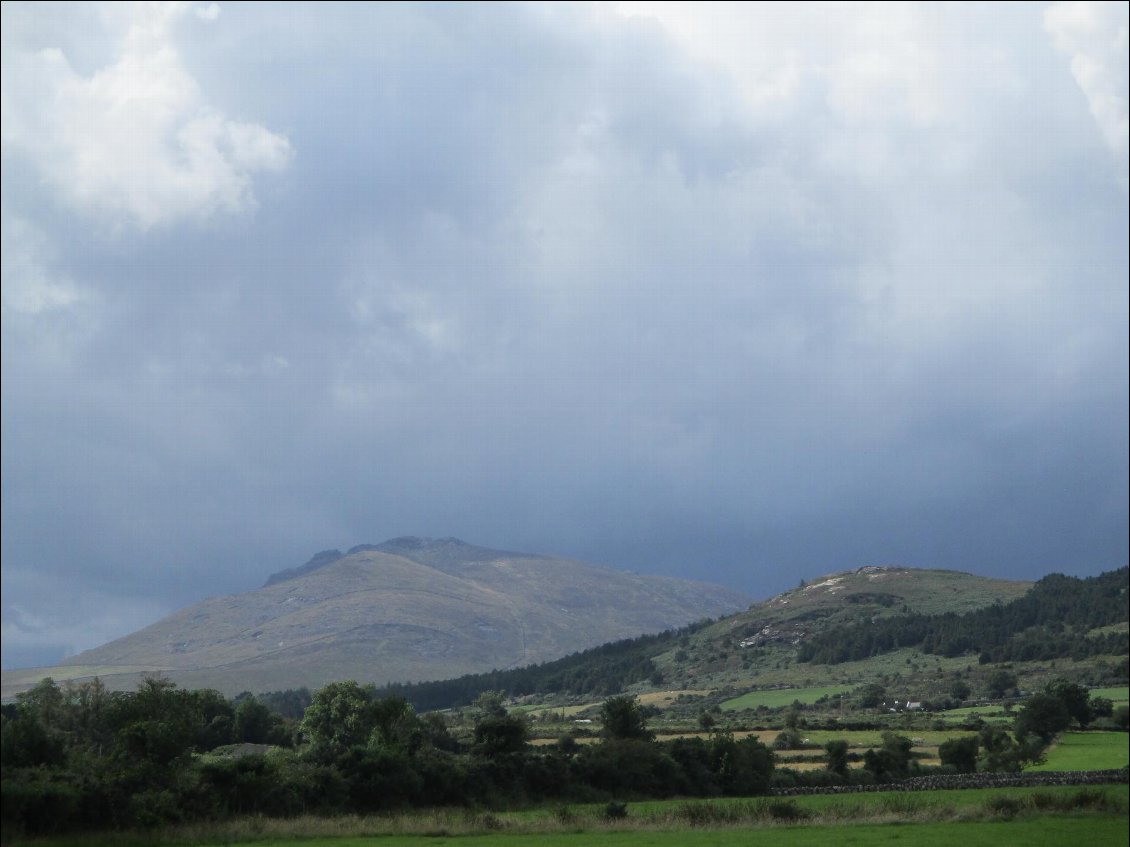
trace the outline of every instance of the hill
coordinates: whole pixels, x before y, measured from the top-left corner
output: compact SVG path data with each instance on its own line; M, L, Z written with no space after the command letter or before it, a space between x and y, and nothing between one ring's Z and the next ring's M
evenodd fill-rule
M1026 594L1006 605L996 604L960 615L953 612L929 615L914 613L831 628L804 642L797 656L802 661L829 664L860 660L900 647L914 647L930 654L951 657L977 652L981 663L1056 659L1115 653L1124 641L1124 635L1116 632L1098 633L1101 628L1125 622L1127 613L1127 568L1081 580L1056 573L1043 578Z
M735 641L745 647L758 647L770 644L798 644L820 633L851 624L870 623L881 619L912 613L927 615L947 613L960 614L1022 597L1033 586L1031 582L994 579L958 571L899 567L866 566L852 571L825 575L734 615L719 623L709 634L717 639Z
M394 686L394 690L425 710L469 703L481 690L504 690L513 695L548 694L584 697L600 696L624 689L640 690L661 688L673 684L682 689L699 691L752 686L758 676L773 685L796 684L793 664L800 644L846 626L915 614L964 613L1020 599L1033 587L1031 582L999 580L956 571L870 566L851 571L826 575L728 617L675 630L609 644L541 665L409 686Z
M381 544L320 553L301 567L273 574L262 588L241 594L209 599L175 613L142 630L69 659L57 667L4 673L5 697L47 675L59 680L99 675L110 688L132 688L143 673L161 672L185 688L209 687L228 693L320 686L346 677L371 682L437 679L540 662L604 642L667 629L744 607L749 599L726 588L678 579L630 574L554 556L491 550L452 539L397 538Z
M1067 677L1089 685L1124 685L1127 678L1127 568L1084 579L1052 574L1034 583L997 580L954 571L869 567L828 575L723 619L700 622L677 630L610 643L540 665L419 684L390 686L384 693L405 697L422 711L470 704L483 690L503 691L537 713L594 714L602 697L624 690L677 724L708 709L727 711L760 705L824 702L841 693L884 689L905 700L943 702L1000 696L999 688L1037 690L1053 677ZM869 643L865 657L825 659L811 651L832 644L854 648L868 634L880 635ZM834 701L839 711L865 695ZM956 650L953 632L970 636Z

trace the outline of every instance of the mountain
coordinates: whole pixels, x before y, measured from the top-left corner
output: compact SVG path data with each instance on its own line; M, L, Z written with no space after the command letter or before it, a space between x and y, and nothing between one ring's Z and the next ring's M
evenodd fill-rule
M73 657L55 668L4 673L6 697L20 681L31 682L49 674L58 680L98 675L109 687L132 688L143 673L161 672L185 688L210 687L228 693L314 687L345 678L377 683L435 679L541 662L609 641L662 630L744 608L750 601L738 592L705 583L626 573L554 556L491 550L452 539L405 538L321 553L301 567L273 574L262 588L241 594L209 599L175 613L142 630Z

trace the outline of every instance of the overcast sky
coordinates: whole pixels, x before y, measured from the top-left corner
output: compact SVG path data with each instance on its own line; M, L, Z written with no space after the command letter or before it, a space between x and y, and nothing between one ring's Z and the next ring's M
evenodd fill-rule
M189 4L115 6L3 3L2 643L4 667L48 663L134 630L203 597L247 590L318 551L405 535L454 536L482 545L568 555L624 569L712 580L763 598L819 574L876 563L949 568L1008 578L1097 573L1128 563L1127 4L873 5L395 5Z

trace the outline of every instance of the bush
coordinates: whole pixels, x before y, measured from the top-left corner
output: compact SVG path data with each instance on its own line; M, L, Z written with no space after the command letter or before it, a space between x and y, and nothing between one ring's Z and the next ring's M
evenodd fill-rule
M773 745L773 749L778 750L792 750L803 749L804 743L802 735L795 729L786 729L778 734L774 740Z
M980 740L978 736L972 735L959 738L950 739L942 743L939 748L939 756L943 766L948 766L960 773L970 773L975 771L980 747Z
M608 820L614 820L623 819L628 816L627 804L625 803L612 801L607 804L603 811L604 817Z

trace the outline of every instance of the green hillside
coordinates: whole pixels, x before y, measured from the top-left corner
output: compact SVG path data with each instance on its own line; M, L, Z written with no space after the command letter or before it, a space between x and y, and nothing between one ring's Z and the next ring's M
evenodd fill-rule
M983 661L978 648L951 655L931 653L917 641L861 658L831 664L799 660L807 645L849 631L888 628L894 631L909 622L941 618L960 629L992 613L1015 624L1012 636L998 629L997 638L1028 639L1033 584L990 579L960 572L871 567L821 578L728 617L653 636L615 642L546 664L417 685L396 685L389 691L406 697L422 710L469 704L483 690L504 690L513 698L536 703L583 704L620 691L635 693L650 705L672 715L691 715L716 707L730 713L797 704L830 709L857 708L864 685L877 686L893 700L937 705L999 696L1001 665ZM1088 606L1094 650L1053 662L1020 662L1008 665L1009 691L1037 688L1052 676L1065 674L1094 685L1124 680L1126 673L1126 603L1101 605L1093 597L1117 591L1126 581L1126 569L1086 580L1055 576L1042 580L1035 598L1054 597L1058 608Z

